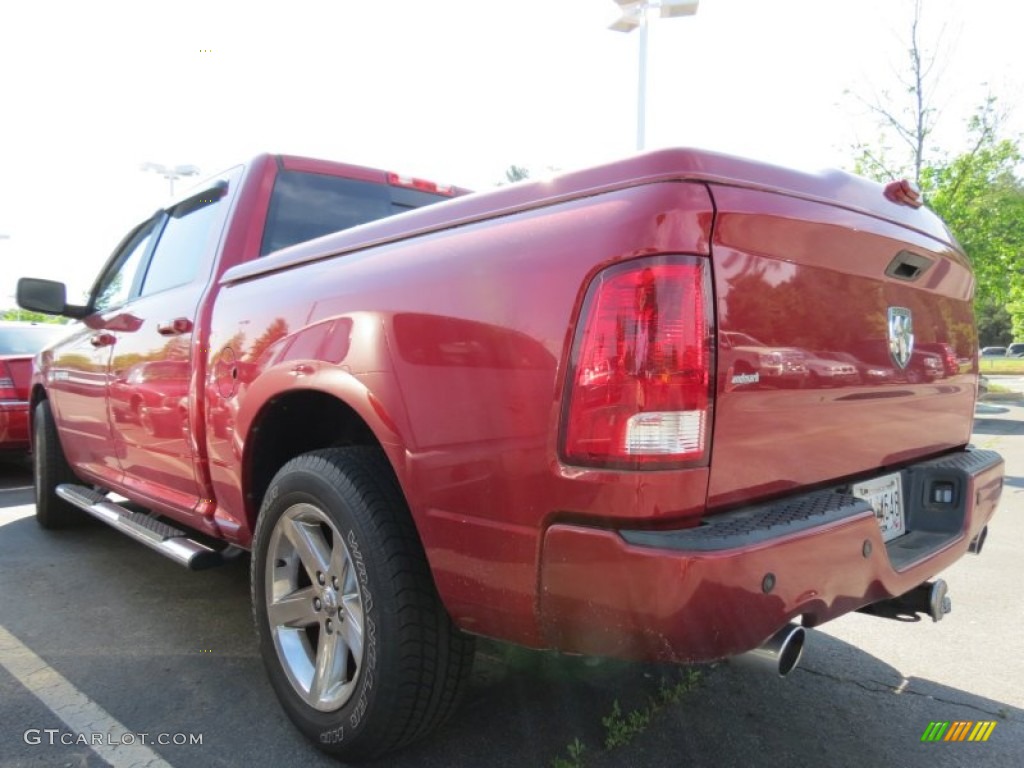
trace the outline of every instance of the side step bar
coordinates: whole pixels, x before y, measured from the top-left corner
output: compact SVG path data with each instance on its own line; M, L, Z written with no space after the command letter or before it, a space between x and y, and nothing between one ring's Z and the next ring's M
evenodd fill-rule
M203 570L222 565L242 552L238 548L229 547L222 552L211 548L189 537L185 532L146 514L134 512L108 499L103 495L87 487L73 484L61 484L56 489L56 495L132 538L191 570Z

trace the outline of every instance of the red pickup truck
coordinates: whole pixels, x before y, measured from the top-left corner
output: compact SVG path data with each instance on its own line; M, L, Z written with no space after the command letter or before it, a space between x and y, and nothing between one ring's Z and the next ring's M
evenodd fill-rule
M252 598L261 651L273 685L289 717L321 748L349 759L373 757L424 735L449 716L469 675L475 635L574 653L691 662L754 654L784 674L797 664L807 628L856 610L892 617L943 616L950 605L938 573L969 551L980 552L1002 488L1003 462L997 454L968 446L978 381L970 263L942 223L907 194L838 172L805 174L711 153L668 149L544 181L473 194L366 168L269 154L224 172L130 231L104 267L85 306L68 305L63 284L23 278L17 296L22 307L78 318L77 331L37 357L31 389L38 522L57 529L85 511L182 564L203 569L251 551ZM927 377L904 375L920 349L942 349L951 362ZM812 376L821 349L840 354L848 376Z

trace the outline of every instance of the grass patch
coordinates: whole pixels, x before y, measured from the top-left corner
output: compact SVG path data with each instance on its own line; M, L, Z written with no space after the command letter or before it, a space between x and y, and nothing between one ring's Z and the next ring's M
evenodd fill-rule
M980 373L984 374L1001 375L1015 375L1024 374L1024 358L1005 358L996 357L992 358L979 358Z
M568 745L566 751L567 757L560 756L556 757L551 763L551 768L583 768L583 758L585 751L585 745L576 737L573 742Z
M649 724L654 713L654 706L650 704L644 707L633 710L623 717L618 700L614 700L611 714L601 719L606 731L604 746L609 751L627 745L638 735L644 732Z
M623 714L619 701L615 699L610 713L601 719L605 732L603 748L606 753L627 745L646 730L656 716L668 706L678 703L684 695L696 688L701 678L701 671L694 669L680 670L678 680L672 681L665 677L661 678L656 695L648 698L647 704ZM573 741L567 745L565 755L555 757L550 764L550 768L584 768L585 744L575 737Z

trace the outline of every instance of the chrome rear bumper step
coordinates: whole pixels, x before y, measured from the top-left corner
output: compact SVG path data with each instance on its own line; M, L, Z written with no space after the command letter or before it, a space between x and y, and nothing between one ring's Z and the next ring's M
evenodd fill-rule
M232 547L219 551L189 537L187 533L149 515L133 511L110 500L106 496L87 487L73 484L61 484L56 489L57 495L96 518L181 565L192 570L203 570L221 565L234 558L242 550Z

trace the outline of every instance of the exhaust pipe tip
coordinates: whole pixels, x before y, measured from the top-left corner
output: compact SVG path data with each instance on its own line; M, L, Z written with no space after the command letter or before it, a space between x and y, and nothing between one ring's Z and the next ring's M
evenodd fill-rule
M806 636L805 628L791 622L778 631L760 647L735 657L736 661L745 666L774 671L780 677L785 677L797 667L801 659Z

